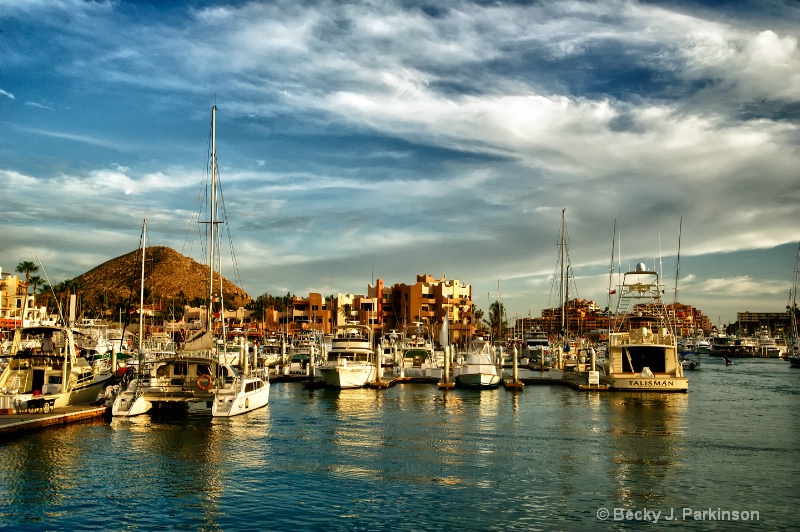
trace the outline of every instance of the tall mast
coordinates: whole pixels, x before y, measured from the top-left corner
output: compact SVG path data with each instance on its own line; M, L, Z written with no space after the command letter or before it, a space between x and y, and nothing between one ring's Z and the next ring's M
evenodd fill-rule
M793 286L790 295L790 320L792 343L790 347L792 350L792 354L797 355L798 341L798 333L796 317L797 293L798 287L798 283L800 280L800 244L799 242L794 274Z
M210 208L209 247L209 266L210 274L209 290L208 323L209 331L213 333L213 301L214 279L215 235L216 213L216 185L217 171L216 148L216 106L212 106L212 128L211 151L211 185Z
M145 265L146 232L146 217L143 222L142 235L142 241L141 245L142 251L141 277L140 290L140 299L139 322L139 349L141 352L143 345L143 335L144 329L143 324L144 308L143 310L144 300L144 287Z
M682 224L682 218L681 216L679 227L679 236L677 256L676 271L675 283L674 294L674 303L677 303L678 285L679 274L680 268L680 248L681 244Z
M561 268L561 273L560 296L562 308L561 309L561 329L562 333L566 334L566 303L565 274L565 209L562 210L561 242L560 240L561 254L560 258Z

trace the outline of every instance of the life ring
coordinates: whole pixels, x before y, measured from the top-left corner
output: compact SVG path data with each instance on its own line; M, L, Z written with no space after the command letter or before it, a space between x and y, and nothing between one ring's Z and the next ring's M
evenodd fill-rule
M207 374L202 374L197 378L196 383L197 387L201 390L206 391L210 389L213 385L213 381L211 376Z

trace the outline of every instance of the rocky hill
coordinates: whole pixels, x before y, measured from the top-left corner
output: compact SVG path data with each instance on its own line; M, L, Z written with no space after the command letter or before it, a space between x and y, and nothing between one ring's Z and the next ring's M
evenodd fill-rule
M151 301L166 301L174 298L175 303L181 301L190 304L196 300L206 301L209 295L208 282L208 267L165 246L147 248L145 255L145 277L144 282L147 298ZM72 280L80 285L84 301L95 301L104 297L108 299L127 300L133 294L132 299L138 302L141 282L142 258L140 249L108 261ZM228 308L239 308L253 299L241 289L223 277L223 287L224 299ZM219 286L218 276L215 272L215 285Z

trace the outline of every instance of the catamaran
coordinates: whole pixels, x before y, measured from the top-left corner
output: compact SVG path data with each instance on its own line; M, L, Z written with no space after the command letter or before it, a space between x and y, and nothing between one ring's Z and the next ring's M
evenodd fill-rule
M112 415L131 416L155 410L177 410L228 418L268 405L270 385L266 368L250 368L246 356L243 368L237 368L215 347L213 337L213 311L209 303L201 330L195 331L183 341L176 353L162 357L149 364L140 364L139 374L124 393L119 394L112 408ZM218 213L217 197L216 124L216 105L212 108L211 179L209 210L209 302L215 301L215 262L217 262L216 229ZM140 350L140 360L146 358Z

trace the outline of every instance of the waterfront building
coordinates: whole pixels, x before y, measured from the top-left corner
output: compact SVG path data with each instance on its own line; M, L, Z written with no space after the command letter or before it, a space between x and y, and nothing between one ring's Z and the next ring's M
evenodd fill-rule
M411 285L400 283L385 288L382 280L378 280L375 286L369 286L369 294L377 300L380 319L379 325L382 333L386 333L392 330L403 330L405 326L417 322L429 327L437 339L446 314L448 318L449 343L466 346L475 330L472 297L472 286L455 279L447 280L446 276L439 279L427 274L416 276L416 283Z
M29 283L14 275L2 272L0 267L0 329L11 329L21 326L30 326L47 320L46 307L36 307L35 294L28 294Z

